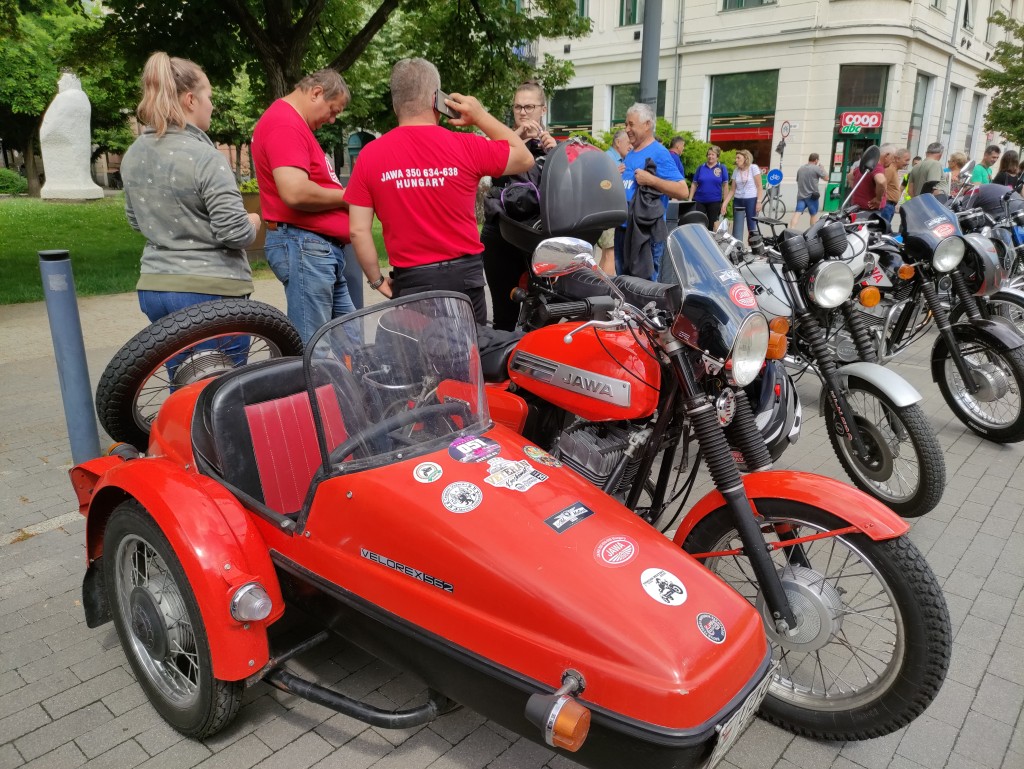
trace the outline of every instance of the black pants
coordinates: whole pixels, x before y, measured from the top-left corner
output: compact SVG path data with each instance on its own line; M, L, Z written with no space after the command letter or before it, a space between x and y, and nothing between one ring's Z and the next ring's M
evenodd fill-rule
M713 231L715 223L721 216L722 201L710 202L711 203L695 202L694 210L701 211L707 216L708 222L708 229Z
M487 317L484 274L480 255L468 255L428 265L408 268L393 267L391 274L393 294L396 298L422 292L436 290L452 290L466 295L472 301L476 322L481 325L486 325Z
M518 286L523 273L529 269L529 254L504 240L497 226L484 225L481 234L481 240L484 246L483 265L491 301L494 328L509 331L514 330L521 306L510 298L511 292Z

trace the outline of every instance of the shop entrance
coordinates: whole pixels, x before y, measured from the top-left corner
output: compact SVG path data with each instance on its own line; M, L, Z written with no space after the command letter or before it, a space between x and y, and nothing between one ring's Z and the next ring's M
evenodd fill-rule
M881 132L855 134L836 134L833 138L833 148L828 187L826 192L825 211L836 210L848 193L850 188L847 182L849 175L857 165L864 150L873 145L879 144L881 140Z

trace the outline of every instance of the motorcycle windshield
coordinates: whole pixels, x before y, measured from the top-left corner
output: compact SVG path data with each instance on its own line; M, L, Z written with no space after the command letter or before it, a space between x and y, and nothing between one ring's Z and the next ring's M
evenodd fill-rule
M334 472L351 472L434 451L463 435L474 435L491 426L477 344L476 324L471 303L461 294L439 291L418 294L369 308L331 321L315 334L306 348L304 364L306 381L321 449Z
M687 224L673 230L668 237L659 281L679 284L682 288L682 308L672 325L672 334L685 343L700 350L705 350L716 358L723 359L729 355L741 325L750 314L757 311L757 304L753 293L738 271L721 252L709 231L699 224Z
M940 241L954 235L962 235L956 216L932 194L922 194L900 204L901 220L900 231L904 238L911 238L933 251Z

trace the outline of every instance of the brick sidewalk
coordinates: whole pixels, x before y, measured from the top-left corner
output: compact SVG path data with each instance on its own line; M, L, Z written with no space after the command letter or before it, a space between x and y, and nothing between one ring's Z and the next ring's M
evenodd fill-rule
M226 769L330 767L389 769L529 769L536 767L567 769L576 765L464 709L420 728L397 732L379 730L259 684L248 690L239 717L226 731L202 743L184 739L160 720L136 684L110 624L92 631L85 626L79 591L84 570L83 523L66 474L71 462L45 312L41 304L0 307L0 713L0 767L222 767ZM895 368L925 395L924 406L945 451L949 483L940 507L916 523L911 535L943 582L956 636L949 676L936 702L914 724L888 737L859 743L824 743L802 739L758 720L730 753L724 766L733 769L1024 769L1024 598L1024 475L1019 473L1024 447L991 445L966 432L950 413L926 371L928 343L919 343L912 356L899 361ZM423 686L355 649L340 644L311 652L292 664L348 694L395 708L420 697ZM91 376L94 383L114 351L146 323L133 294L82 299L80 304ZM780 465L844 478L816 411L818 385L805 379L800 386L806 420L801 441L786 452ZM256 297L283 307L281 287L274 280L257 282Z

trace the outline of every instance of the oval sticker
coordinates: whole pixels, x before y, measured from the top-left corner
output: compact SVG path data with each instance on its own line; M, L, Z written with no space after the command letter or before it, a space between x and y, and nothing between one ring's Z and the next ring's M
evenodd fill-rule
M601 189L606 190L611 189L612 185L611 181L607 180L601 180L600 185Z
M739 307L751 309L756 309L757 305L755 297L747 284L738 283L731 286L729 290L729 295L732 301Z
M602 565L614 568L626 565L636 558L638 550L637 542L625 535L617 535L608 537L600 541L594 550L594 557Z
M649 568L642 573L641 578L642 587L653 599L670 606L680 606L687 600L687 592L681 580L673 574L663 569Z
M703 612L697 615L697 624L700 631L707 639L716 644L720 644L724 642L726 637L726 631L724 625L719 618L712 614Z

